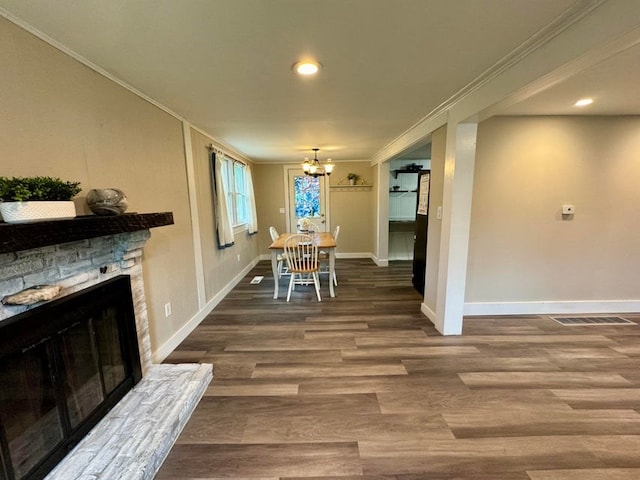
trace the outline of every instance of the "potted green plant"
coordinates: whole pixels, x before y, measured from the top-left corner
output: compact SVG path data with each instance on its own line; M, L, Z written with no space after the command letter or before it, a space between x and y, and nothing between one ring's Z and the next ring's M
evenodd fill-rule
M76 214L75 208L72 198L81 191L80 182L64 181L58 178L42 176L35 177L0 177L0 213L4 221L10 223L21 223L40 220L48 220L74 218Z
M357 181L360 177L361 176L355 173L348 173L347 176L348 181L349 179L349 184L351 185L355 185Z

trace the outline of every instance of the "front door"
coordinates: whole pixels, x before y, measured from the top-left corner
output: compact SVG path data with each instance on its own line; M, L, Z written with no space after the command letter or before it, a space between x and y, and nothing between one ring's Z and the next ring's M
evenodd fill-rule
M297 232L297 222L304 217L308 218L316 224L320 231L327 231L328 227L327 189L328 183L324 176L312 177L304 174L302 168L287 168L287 198L288 232Z

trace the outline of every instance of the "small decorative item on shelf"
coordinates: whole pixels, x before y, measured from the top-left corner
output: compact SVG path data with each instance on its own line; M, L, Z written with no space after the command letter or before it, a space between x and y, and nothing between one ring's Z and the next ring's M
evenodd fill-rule
M348 173L347 176L348 181L349 179L349 184L351 185L355 185L357 181L360 177L361 176L355 173Z
M116 188L103 188L101 189L93 189L88 192L86 200L88 205L92 212L98 215L118 215L124 213L128 206L127 198L121 190Z
M398 191L400 188L400 186L398 185L394 185L392 188L393 191Z
M58 178L44 177L0 177L0 212L4 221L8 223L24 223L42 220L56 220L73 218L76 216L75 205L71 199L81 191L80 182L63 181Z

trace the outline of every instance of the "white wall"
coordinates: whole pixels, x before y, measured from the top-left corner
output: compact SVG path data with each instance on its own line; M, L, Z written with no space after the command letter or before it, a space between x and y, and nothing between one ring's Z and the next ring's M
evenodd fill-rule
M429 312L430 318L435 318L438 288L438 275L440 256L440 246L442 230L442 220L437 218L437 208L443 204L443 193L446 137L447 127L441 127L432 134L432 158L430 162L430 168L429 219L427 242L427 249L424 304Z

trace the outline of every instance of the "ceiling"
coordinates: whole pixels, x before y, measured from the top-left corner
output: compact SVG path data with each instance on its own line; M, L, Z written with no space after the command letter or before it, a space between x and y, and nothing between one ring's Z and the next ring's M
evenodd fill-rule
M574 4L576 0L401 0L83 0L0 0L6 14L33 27L76 55L97 66L245 156L256 161L298 161L319 146L319 158L333 157L334 161L368 159L429 114ZM640 113L640 91L628 81L640 78L640 50L633 48L519 103L506 104L492 114L577 114L572 104L585 92L598 100L585 114ZM320 74L313 78L300 78L291 71L293 63L311 57L322 63ZM421 158L423 150L406 154L402 158ZM635 93L632 98L615 95L614 91Z

